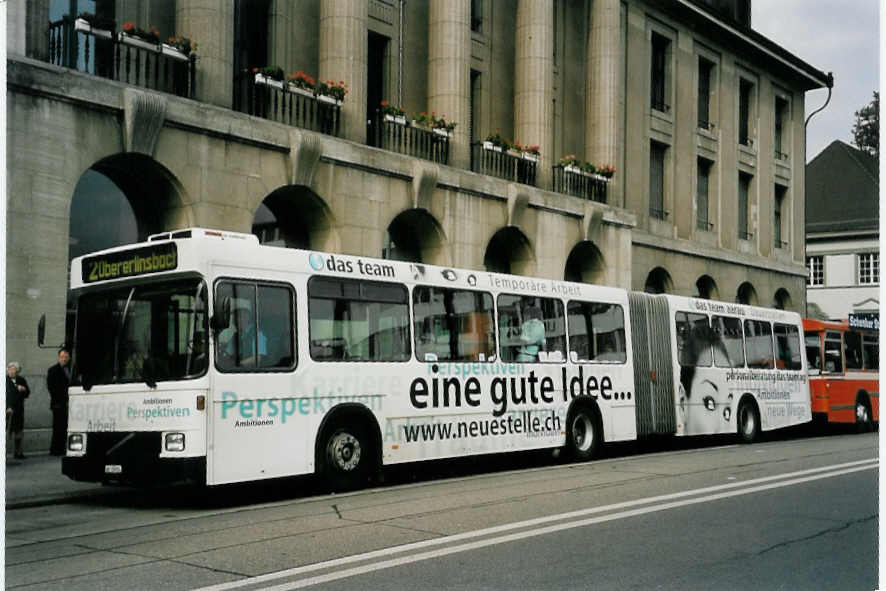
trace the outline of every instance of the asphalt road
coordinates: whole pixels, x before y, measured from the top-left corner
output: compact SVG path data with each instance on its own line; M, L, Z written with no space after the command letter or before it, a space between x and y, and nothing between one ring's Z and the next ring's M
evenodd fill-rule
M6 515L6 589L187 589L211 587L214 591L269 589L756 589L873 589L877 587L878 469L878 434L783 438L749 446L731 445L729 440L669 441L611 448L602 461L572 465L535 453L396 469L389 474L386 487L340 495L319 494L310 478L219 490L165 489L72 503L10 510Z

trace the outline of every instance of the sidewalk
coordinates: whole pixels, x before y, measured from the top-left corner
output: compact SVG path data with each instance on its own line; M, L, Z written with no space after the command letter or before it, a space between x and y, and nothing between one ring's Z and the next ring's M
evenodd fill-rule
M98 483L75 482L61 473L61 457L44 454L29 455L23 460L6 459L5 473L6 485L6 493L5 506L7 510L12 509L60 503L102 495L116 494L123 490L130 490L122 487L105 487Z

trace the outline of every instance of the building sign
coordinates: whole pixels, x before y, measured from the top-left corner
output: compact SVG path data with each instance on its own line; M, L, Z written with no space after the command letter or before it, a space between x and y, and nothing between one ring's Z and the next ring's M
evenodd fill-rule
M84 283L115 279L173 270L177 267L177 251L175 243L170 242L131 250L87 257L82 260L82 279Z
M857 314L849 314L848 321L850 328L870 330L879 331L879 315L875 313L861 313Z

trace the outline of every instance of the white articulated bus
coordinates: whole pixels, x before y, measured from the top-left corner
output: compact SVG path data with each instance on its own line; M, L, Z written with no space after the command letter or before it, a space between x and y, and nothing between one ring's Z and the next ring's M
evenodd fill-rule
M735 433L750 442L762 431L798 424L811 419L801 318L790 312L674 296L635 293L615 288L352 256L261 246L253 235L192 228L153 236L148 242L99 252L72 261L71 288L77 302L65 474L76 480L151 482L186 479L212 485L321 472L336 489L363 485L384 465L476 454L563 447L579 460L592 457L604 441L626 441L653 434L685 435Z

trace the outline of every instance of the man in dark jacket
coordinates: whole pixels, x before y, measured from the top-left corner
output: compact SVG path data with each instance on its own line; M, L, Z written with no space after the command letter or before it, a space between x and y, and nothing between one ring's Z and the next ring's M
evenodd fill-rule
M14 443L14 458L19 459L24 459L23 448L24 401L30 394L29 387L24 377L19 375L20 367L17 362L10 362L7 367L6 388L6 411L7 439L11 433Z
M50 455L64 455L68 416L68 388L70 381L70 353L65 347L58 351L58 363L48 369L47 378L47 384L50 395L50 408L53 414L53 422Z

